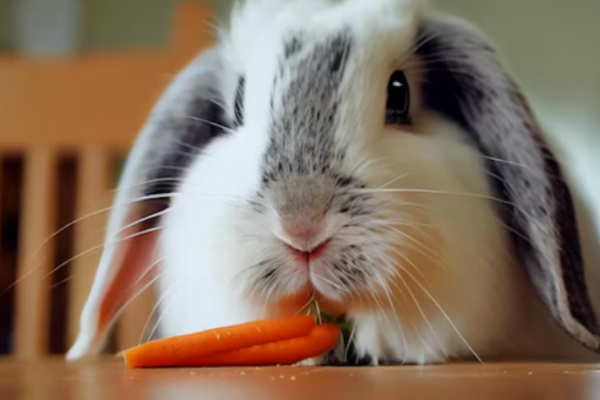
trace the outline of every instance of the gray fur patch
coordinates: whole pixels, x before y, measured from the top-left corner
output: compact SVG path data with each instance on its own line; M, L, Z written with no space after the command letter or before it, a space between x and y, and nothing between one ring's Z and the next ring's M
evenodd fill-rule
M274 84L273 93L282 93L279 107L273 106L272 115L272 124L270 128L270 142L265 154L262 171L264 185L292 174L303 175L327 172L332 166L335 157L342 158L342 152L336 152L334 148L334 132L339 99L338 89L343 78L346 64L351 48L351 38L348 33L344 32L323 42L312 44L309 52L300 52L297 38L293 38L286 46L286 58L280 61L279 76Z
M305 37L301 41L297 35L284 45L285 57L280 63L278 76L274 83L273 94L283 93L278 102L273 98L271 103L280 105L272 108L272 124L270 128L270 140L262 165L262 188L258 194L260 198L266 189L270 189L271 200L277 209L288 216L298 214L308 219L331 210L356 217L369 214L373 208L368 195L355 193L352 189L364 188L364 184L340 171L345 152L344 148L336 147L334 139L338 115L339 100L339 89L352 47L352 40L348 30L342 32L322 42L309 43Z
M221 68L220 63L220 55L215 51L197 59L197 67L200 73L190 78L187 88L162 109L157 111L151 118L152 135L148 153L145 158L145 164L139 167L144 171L142 178L144 185L142 192L145 196L167 195L176 191L180 180L186 169L206 146L214 139L225 134L232 124L227 118L222 107L222 95L217 88ZM152 201L160 205L159 209L168 207L170 198L166 197Z

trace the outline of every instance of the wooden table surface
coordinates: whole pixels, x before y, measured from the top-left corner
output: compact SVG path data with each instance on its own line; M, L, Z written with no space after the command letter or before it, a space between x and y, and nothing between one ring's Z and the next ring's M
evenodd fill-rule
M27 363L11 361L0 361L0 400L71 400L166 399L170 400L205 399L247 400L294 399L341 399L345 400L372 399L382 400L389 399L564 399L568 400L600 399L600 366L545 364L467 364L426 367L329 368L287 367L235 369L177 369L129 370L118 360L106 360L92 364L68 365L59 360Z

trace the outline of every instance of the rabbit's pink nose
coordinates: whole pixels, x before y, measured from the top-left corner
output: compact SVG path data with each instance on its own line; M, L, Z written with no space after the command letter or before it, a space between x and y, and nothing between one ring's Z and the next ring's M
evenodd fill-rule
M328 245L331 239L327 239L309 250L305 250L299 249L294 246L288 244L295 258L299 261L307 265L315 261L324 255Z
M324 254L330 239L323 237L324 225L320 224L314 226L298 228L286 227L285 232L287 237L286 243L296 258L304 262L308 262L316 260Z

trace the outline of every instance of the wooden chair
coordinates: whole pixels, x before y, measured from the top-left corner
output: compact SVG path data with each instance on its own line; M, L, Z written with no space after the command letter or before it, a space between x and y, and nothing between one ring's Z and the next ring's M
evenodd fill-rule
M151 108L174 74L192 57L208 45L212 39L206 26L212 17L209 8L198 1L178 2L171 48L160 51L132 51L114 54L83 54L66 59L41 61L9 56L0 59L0 154L18 153L23 159L22 187L19 220L18 252L14 293L13 356L22 358L41 357L49 353L51 278L55 266L55 241L50 240L57 227L57 192L60 182L56 172L60 154L70 153L76 156L76 190L68 194L75 205L75 216L82 219L73 226L73 254L87 253L71 262L68 294L66 342L70 347L78 331L79 316L93 280L103 238L106 213L97 213L92 217L85 217L111 204L110 190L115 184L113 154L125 155L143 124ZM151 292L143 295L125 311L118 324L116 338L117 350L137 344L152 307L153 298ZM0 269L7 266L0 259Z

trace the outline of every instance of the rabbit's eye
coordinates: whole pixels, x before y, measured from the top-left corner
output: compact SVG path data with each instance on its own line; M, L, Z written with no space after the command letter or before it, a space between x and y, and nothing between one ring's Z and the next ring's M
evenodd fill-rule
M409 113L410 111L410 94L408 82L403 71L397 70L392 75L389 81L387 91L386 120L386 124L393 124L408 125L412 123Z
M243 124L243 117L244 111L243 102L245 83L244 77L240 77L237 88L236 92L234 108L234 123L237 128Z

